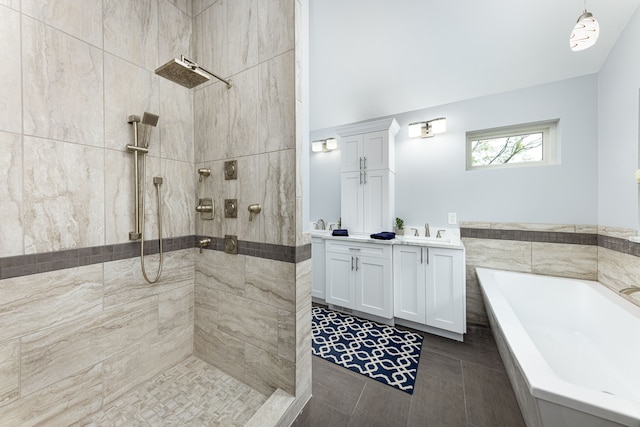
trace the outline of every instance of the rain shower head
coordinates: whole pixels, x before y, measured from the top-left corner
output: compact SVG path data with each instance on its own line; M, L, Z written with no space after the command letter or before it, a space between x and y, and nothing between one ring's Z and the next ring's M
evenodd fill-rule
M158 75L183 86L190 89L203 83L209 80L211 76L225 83L227 88L231 88L232 84L231 80L226 80L207 70L182 55L180 59L176 58L157 68L154 72Z
M167 79L190 89L203 83L209 80L209 76L204 73L196 64L183 57L180 59L174 58L165 64L159 67L155 71L156 74Z

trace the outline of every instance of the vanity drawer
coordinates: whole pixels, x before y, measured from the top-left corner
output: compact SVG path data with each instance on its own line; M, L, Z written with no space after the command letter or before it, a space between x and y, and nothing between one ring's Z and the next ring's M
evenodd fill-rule
M391 258L392 254L392 245L388 244L382 244L343 241L329 240L325 240L325 248L326 252L341 253L355 255L383 258Z

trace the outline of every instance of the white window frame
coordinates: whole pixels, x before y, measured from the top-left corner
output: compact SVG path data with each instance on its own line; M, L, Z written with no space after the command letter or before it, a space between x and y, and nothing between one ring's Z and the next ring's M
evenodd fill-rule
M557 135L557 127L559 119L546 121L508 126L475 131L470 131L466 133L466 170L500 169L505 168L524 167L554 165L559 163L559 155L558 157L559 145ZM488 139L501 138L534 133L543 133L542 160L538 161L519 162L511 163L501 163L486 165L472 165L472 142L481 139Z

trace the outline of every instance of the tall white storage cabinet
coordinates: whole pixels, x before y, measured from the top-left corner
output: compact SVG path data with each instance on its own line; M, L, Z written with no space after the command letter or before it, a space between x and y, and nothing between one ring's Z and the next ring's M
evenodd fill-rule
M340 137L341 161L341 214L343 227L354 233L370 233L393 230L394 210L395 166L394 142L399 126L395 119L384 119L343 126L335 130Z

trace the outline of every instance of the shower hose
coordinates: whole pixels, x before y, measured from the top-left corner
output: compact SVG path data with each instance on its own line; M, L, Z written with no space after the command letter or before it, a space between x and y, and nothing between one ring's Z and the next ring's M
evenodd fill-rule
M141 243L140 247L141 251L141 268L144 279L149 283L152 284L156 283L160 278L163 266L163 250L162 227L162 207L160 189L161 179L157 180L154 177L154 185L156 189L157 200L158 220L159 244L159 267L155 279L151 280L146 273L144 255L144 245L145 215L146 183L146 155L142 155L142 180L143 182L141 199L141 222Z

